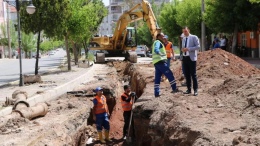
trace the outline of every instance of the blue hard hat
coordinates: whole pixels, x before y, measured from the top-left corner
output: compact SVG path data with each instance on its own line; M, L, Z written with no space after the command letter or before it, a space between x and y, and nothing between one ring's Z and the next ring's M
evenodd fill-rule
M99 87L98 87L93 91L96 92L103 90L103 88Z

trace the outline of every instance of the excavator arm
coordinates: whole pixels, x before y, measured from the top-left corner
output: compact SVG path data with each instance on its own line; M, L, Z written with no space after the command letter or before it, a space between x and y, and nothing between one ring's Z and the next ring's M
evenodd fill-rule
M160 33L161 30L158 25L150 4L147 0L141 0L143 1L122 14L117 22L116 27L114 31L113 37L103 36L105 37L95 37L89 42L90 46L89 46L91 50L101 50L101 52L96 54L96 58L97 62L104 62L105 60L105 55L103 51L108 51L109 55L112 56L120 56L120 54L124 56L128 60L132 62L137 62L137 54L134 52L130 52L127 50L135 50L137 45L136 42L136 31L134 27L128 27L129 24L139 20L143 20L147 25L149 28L150 32L153 37L153 39L155 39L157 34Z
M150 4L148 1L144 0L140 3L135 6L128 11L122 14L117 22L116 28L112 39L113 45L114 48L118 47L115 45L120 44L124 44L120 42L120 41L124 40L122 34L123 34L127 33L125 32L128 25L129 24L136 21L141 20L145 21L150 30L150 32L154 40L156 37L156 36L161 30L158 25L155 17Z

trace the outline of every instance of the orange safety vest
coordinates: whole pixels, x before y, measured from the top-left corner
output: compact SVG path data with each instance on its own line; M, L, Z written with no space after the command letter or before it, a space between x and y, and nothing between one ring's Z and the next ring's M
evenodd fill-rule
M95 114L107 113L106 112L106 106L107 106L106 102L106 98L103 94L101 97L97 96L95 98L97 101L96 109L95 110Z
M171 58L173 54L173 51L171 47L172 45L172 43L168 41L168 42L165 49L166 50L167 58Z
M128 111L132 110L132 100L129 102L123 101L121 97L121 103L123 110L124 111ZM125 93L121 95L125 97L128 98L128 97Z

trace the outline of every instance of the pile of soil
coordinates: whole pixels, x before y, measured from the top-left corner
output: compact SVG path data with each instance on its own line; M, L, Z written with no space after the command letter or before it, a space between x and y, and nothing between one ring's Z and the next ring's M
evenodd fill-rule
M153 93L153 88L154 68L152 64L138 64L126 69L128 74L134 71L135 76L130 76L140 80L136 84L142 84L141 81L146 81L142 96L137 101L134 111L134 117L137 140L137 145L210 145L260 145L260 108L260 70L234 55L220 49L212 51L199 52L197 66L197 75L199 83L199 96L187 95L180 93L174 94L170 93L171 89L168 81L161 82L161 90L162 96L159 98L154 98ZM175 61L171 66L176 78L181 79L181 61ZM176 83L179 89L185 91L186 87L179 86L180 81ZM124 65L129 67L129 64Z

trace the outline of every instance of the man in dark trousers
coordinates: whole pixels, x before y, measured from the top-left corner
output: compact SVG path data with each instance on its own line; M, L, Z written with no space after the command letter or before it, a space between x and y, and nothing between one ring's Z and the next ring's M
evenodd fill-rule
M197 53L200 47L200 45L198 37L195 35L190 34L190 31L188 27L183 27L182 31L183 31L184 36L182 40L182 49L181 49L183 53L183 64L185 72L185 76L187 84L187 91L183 93L186 94L190 94L191 92L191 77L193 82L194 96L197 96L198 94L198 85L196 73L196 69Z
M127 133L128 135L128 130L131 130L127 128L129 128L131 114L132 110L132 106L134 102L134 98L136 101L136 96L135 92L131 92L131 89L129 85L124 85L124 92L121 96L121 100L122 108L124 112L123 111L124 122L123 133L123 137L121 138L126 139ZM131 121L131 126L130 128L132 129L133 135L133 139L135 134L134 127L133 118Z

